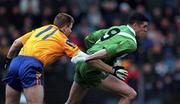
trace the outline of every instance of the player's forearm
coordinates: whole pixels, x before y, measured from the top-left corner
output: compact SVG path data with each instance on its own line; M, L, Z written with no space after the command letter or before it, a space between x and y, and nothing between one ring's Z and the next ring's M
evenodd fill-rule
M18 39L14 41L8 52L7 57L8 58L10 59L18 55L19 52L23 45L19 39Z
M86 56L86 61L94 60L97 59L101 59L107 56L107 51L104 49L103 49L99 51L94 53L95 54L89 55L87 58Z
M85 53L81 51L75 56L71 58L71 62L75 63L79 62L83 62L86 61L87 62L92 60L101 59L107 56L107 51L104 49L101 50L93 54L89 55L88 55Z
M113 73L113 72L112 68L113 70L112 66L109 65L100 60L90 60L92 61L88 61L88 63L102 71L108 72L109 73Z

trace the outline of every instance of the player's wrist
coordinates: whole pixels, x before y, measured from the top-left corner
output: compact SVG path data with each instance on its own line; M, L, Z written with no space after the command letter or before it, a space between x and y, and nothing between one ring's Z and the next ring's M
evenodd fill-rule
M117 70L124 69L124 67L122 66L113 66L113 70L112 68L113 72L112 74L116 76L116 74Z
M90 56L85 53L81 51L79 51L79 53L75 56L71 58L71 62L77 64L75 63L81 62L85 62L87 59L88 56Z
M10 58L6 57L5 62L4 69L6 70L8 67L12 59L13 58Z
M113 69L113 74L111 74L118 78L122 80L125 80L128 75L128 73L123 66L114 66Z
M117 68L116 70L113 66L112 69L112 73L111 74L115 76L116 76L116 74Z
M6 57L5 61L6 59L6 63L7 63L11 62L12 58Z

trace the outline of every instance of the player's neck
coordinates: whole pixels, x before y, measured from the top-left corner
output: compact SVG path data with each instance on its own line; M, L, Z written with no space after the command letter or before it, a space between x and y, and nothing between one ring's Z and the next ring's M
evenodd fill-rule
M67 36L67 33L66 35L63 29L64 28L59 28L59 31L63 33L63 34Z
M129 24L127 24L127 27L132 31L135 36L136 36L135 28L131 25Z

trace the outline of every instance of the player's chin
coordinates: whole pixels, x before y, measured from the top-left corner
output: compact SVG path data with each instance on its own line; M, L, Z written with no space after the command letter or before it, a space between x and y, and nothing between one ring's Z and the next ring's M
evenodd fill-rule
M142 36L146 34L146 32L141 32L140 35Z

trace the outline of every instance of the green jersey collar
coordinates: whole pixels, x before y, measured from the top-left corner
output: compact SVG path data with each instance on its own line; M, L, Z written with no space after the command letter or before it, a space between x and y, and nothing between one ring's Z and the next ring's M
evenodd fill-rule
M136 34L134 30L131 26L127 25L127 26L134 35L136 36Z

